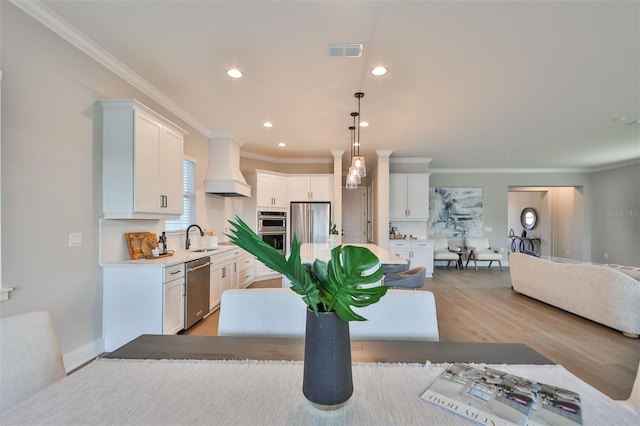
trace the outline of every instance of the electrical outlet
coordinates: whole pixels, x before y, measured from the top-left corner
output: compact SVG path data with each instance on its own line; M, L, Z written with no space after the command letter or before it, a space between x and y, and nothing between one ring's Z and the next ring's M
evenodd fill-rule
M81 247L83 244L83 234L81 233L70 233L69 236L69 247Z
M485 227L484 230L486 232L493 232L493 228L491 227Z
M607 259L608 259L608 253L604 253L604 258Z

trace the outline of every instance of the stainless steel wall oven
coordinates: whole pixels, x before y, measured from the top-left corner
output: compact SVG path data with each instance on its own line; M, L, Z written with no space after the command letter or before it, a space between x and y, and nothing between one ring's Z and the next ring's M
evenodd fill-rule
M262 239L265 242L284 254L286 250L286 235L287 219L286 212L260 211L258 214L258 234Z

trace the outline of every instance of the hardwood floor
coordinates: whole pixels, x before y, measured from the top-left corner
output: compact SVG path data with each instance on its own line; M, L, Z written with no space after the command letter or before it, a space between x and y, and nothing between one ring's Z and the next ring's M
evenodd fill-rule
M472 268L460 270L437 267L433 279L426 279L424 290L432 291L436 298L440 341L483 342L502 342L525 343L543 355L564 367L580 378L614 399L628 399L640 360L640 339L631 339L623 336L620 332L511 291L508 267L501 272L496 268L481 268L478 272ZM203 335L217 335L218 314L216 312L189 330L186 334ZM252 287L276 287L280 285L280 280L267 280L254 283Z

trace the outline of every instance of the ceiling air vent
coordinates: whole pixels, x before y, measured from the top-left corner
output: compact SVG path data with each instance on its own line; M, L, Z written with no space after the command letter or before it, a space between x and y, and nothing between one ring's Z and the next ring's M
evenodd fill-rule
M329 43L328 46L328 50L329 56L344 57L362 57L363 44L345 43Z

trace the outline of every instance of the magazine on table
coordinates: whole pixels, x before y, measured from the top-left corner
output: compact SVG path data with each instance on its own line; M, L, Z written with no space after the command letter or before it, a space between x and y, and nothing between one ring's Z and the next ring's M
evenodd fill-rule
M421 398L466 418L479 424L496 425L547 425L570 426L582 425L581 403L579 394L565 389L537 382L490 368L478 369L462 363L455 363L450 366L422 393Z

